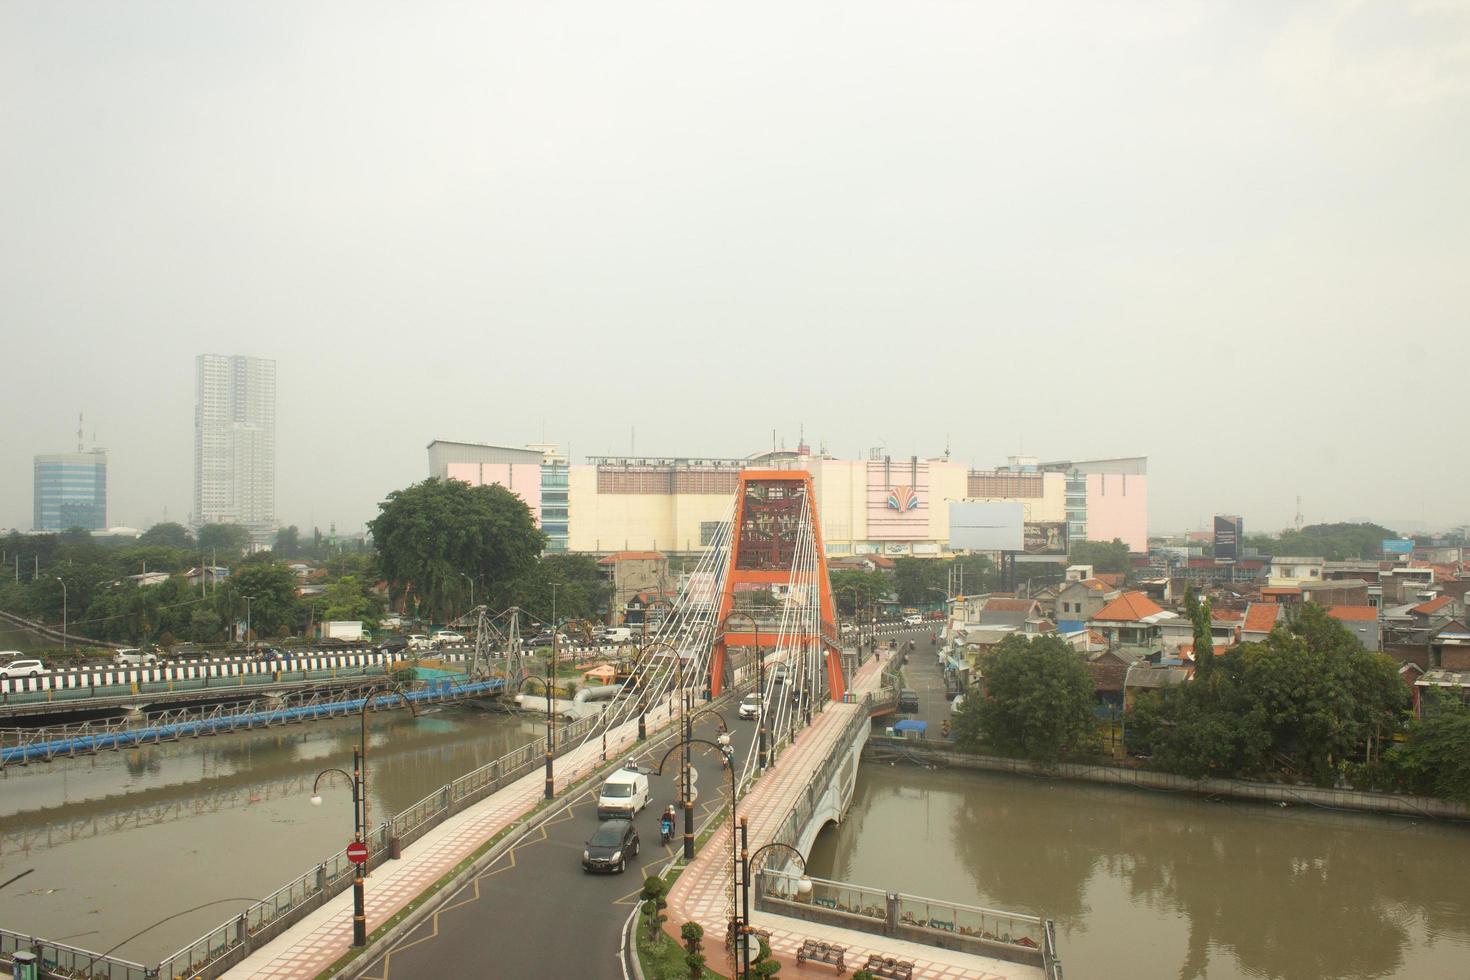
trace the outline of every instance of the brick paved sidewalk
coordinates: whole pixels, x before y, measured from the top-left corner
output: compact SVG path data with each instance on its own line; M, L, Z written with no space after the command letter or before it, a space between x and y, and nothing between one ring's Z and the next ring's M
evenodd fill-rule
M434 828L406 849L401 860L384 862L366 879L365 900L368 932L393 916L496 834L529 813L544 797L545 774L539 768ZM350 887L223 975L230 980L315 977L349 950L351 940L353 895ZM556 758L555 775L556 790L576 782L603 764L600 736ZM636 717L608 733L607 758L614 758L637 743ZM648 712L649 731L663 728L670 718L667 704Z
M1041 977L1041 969L814 923L752 910L752 925L771 932L770 948L783 965L781 976L834 976L833 966L822 964L798 966L794 956L806 938L838 943L847 947L846 965L849 971L859 968L871 953L914 961L916 977L936 977L971 980L1016 980ZM750 851L767 843L821 765L831 745L861 705L832 703L806 728L738 803L739 816L747 819ZM731 865L732 829L727 821L712 837L670 890L667 932L677 940L679 926L692 919L705 927L705 948L712 970L731 973L732 961L723 946L733 905ZM859 696L876 691L881 683L880 664L874 657L854 677L853 692Z

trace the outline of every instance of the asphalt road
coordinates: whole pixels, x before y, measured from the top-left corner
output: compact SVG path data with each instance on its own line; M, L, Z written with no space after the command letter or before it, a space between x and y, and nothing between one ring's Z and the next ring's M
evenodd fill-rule
M622 928L641 891L643 881L682 848L682 814L675 838L667 847L659 843L658 819L664 807L677 801L678 751L669 757L664 776L650 776L653 801L635 820L642 846L638 857L623 874L591 875L580 868L584 843L598 825L595 813L596 786L580 792L568 810L529 835L464 887L429 919L374 961L363 975L367 980L402 980L433 977L574 978L581 980L621 980L623 972L619 957ZM711 749L695 745L691 759L699 773L695 825L700 826L708 814L727 805L729 780ZM737 765L754 723L737 721L733 704L722 713L732 725ZM719 719L705 714L694 726L695 737L715 740ZM640 765L656 766L666 748L636 757Z

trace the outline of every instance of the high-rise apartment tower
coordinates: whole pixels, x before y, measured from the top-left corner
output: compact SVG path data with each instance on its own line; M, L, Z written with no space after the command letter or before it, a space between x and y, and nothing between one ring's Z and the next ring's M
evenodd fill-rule
M196 363L195 468L193 522L197 525L212 523L237 523L249 527L258 541L268 541L276 528L274 507L275 479L275 361L236 355L198 355Z

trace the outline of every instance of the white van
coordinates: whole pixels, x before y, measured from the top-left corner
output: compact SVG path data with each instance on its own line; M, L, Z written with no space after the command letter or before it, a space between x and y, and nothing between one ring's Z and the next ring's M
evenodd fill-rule
M621 768L608 777L599 794L597 801L597 815L599 819L625 818L632 819L636 813L646 807L651 799L650 788L647 775Z
M601 642L605 644L620 644L632 641L632 630L627 627L607 627L602 630L600 638Z
M158 661L157 655L151 652L146 652L137 648L120 648L114 654L114 664L121 666L148 666L155 665Z

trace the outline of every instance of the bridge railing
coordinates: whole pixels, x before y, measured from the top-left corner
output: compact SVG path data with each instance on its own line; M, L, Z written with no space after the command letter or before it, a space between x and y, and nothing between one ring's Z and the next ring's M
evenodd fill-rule
M96 953L59 943L50 942L0 928L0 957L9 961L15 952L35 953L43 975L92 978L99 980L152 980L159 975L143 965L112 957L100 957Z

